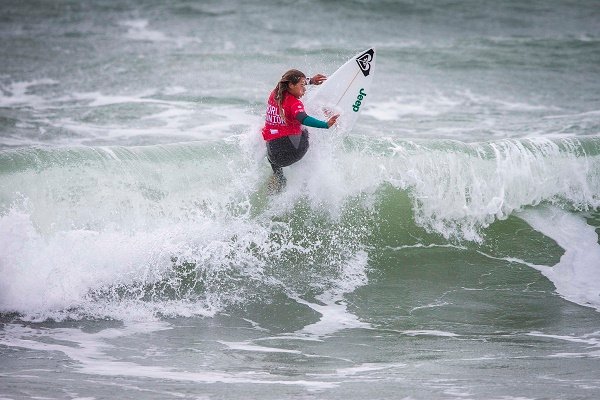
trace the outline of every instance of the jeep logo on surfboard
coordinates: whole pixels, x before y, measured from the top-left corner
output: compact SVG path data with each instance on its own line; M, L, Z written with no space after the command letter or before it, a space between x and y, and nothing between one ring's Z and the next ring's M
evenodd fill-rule
M367 94L366 93L364 88L361 88L358 95L356 100L352 107L354 112L358 112L362 103L362 101Z
M356 61L359 66L365 77L369 75L371 67L371 62L373 59L374 55L374 51L373 49L369 49L364 53L360 55L356 58Z

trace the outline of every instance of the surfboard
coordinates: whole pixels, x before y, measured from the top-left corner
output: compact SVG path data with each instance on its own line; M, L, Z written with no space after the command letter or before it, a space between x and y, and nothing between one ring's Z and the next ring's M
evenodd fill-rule
M349 132L355 124L361 111L370 100L372 95L370 90L373 76L375 61L375 48L370 48L355 55L340 67L322 84L308 93L305 107L309 115L326 120L332 115L340 114L336 125L338 130Z

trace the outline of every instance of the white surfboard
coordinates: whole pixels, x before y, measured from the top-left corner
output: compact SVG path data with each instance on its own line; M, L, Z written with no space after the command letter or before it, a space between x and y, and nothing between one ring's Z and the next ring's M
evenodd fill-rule
M373 76L375 61L375 49L371 48L359 53L350 59L337 70L321 85L307 94L307 99L305 103L305 107L309 115L326 120L333 114L339 114L337 129L348 133L353 127L361 111L372 96L370 89Z

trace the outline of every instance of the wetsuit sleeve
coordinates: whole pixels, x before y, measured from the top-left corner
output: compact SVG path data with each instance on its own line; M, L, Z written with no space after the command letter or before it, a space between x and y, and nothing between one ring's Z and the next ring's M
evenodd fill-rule
M306 112L301 112L297 114L296 119L301 122L301 124L311 127L317 128L328 129L329 127L327 123L327 122L317 119L307 115Z

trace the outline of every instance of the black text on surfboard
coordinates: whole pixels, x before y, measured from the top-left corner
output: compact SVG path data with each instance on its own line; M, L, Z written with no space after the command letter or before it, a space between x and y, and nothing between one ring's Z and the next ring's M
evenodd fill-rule
M356 61L359 66L365 77L369 75L371 67L371 62L373 58L374 54L374 49L369 49L364 53L360 55L356 58Z

